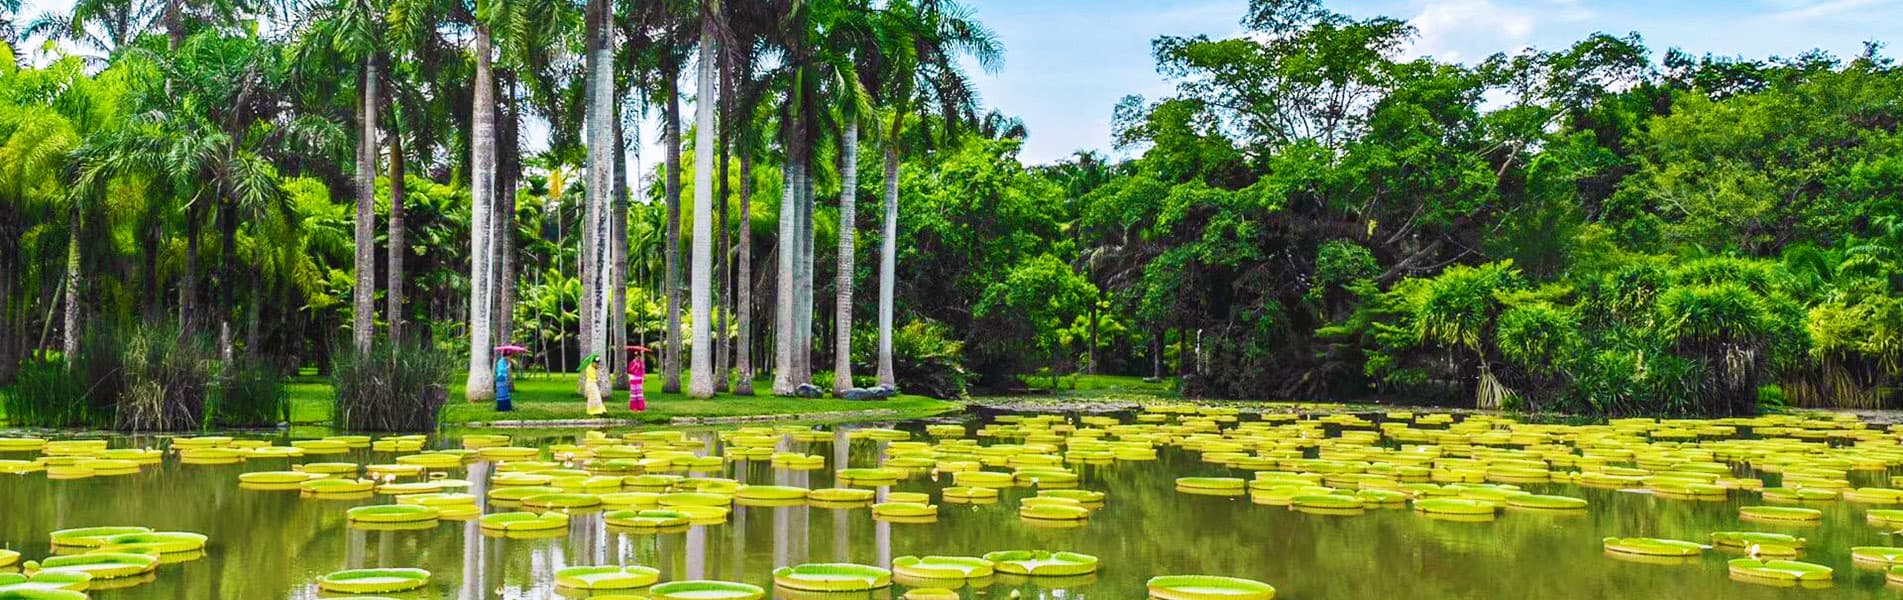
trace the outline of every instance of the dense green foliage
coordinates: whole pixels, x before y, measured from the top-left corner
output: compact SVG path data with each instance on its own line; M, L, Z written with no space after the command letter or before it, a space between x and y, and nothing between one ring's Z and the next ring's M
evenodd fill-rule
M833 331L840 281L863 298L845 310L852 336L806 335L806 353L829 357L847 339L857 381L876 371L879 218L841 227L843 185L870 211L897 184L894 373L906 391L940 397L1022 388L1029 373L1111 373L1180 378L1183 394L1211 398L1380 400L1606 414L1730 414L1773 401L1802 406L1894 407L1903 355L1903 72L1875 45L1853 59L1815 53L1756 61L1653 53L1635 33L1454 65L1405 53L1413 31L1404 21L1337 15L1313 0L1252 0L1240 36L1155 39L1156 67L1178 85L1166 98L1129 97L1114 108L1115 141L1127 161L1087 152L1053 165L1027 166L1018 159L1024 124L979 109L956 70L886 71L934 49L922 33L910 46L855 35L904 31L909 2L857 13L840 0L781 14L764 3L733 3L720 18L746 46L720 132L718 165L652 157L647 190L614 190L626 204L626 342L654 346L683 330L678 287L696 169L717 167L720 300L710 314L725 353L744 335L753 374L773 367L778 295L781 207L806 202L810 330ZM204 357L253 356L277 371L312 365L364 376L338 385L350 426L398 428L433 416L436 389L418 375L454 365L405 365L381 342L373 360L343 352L358 288L401 297L376 323L450 355L468 353L473 230L502 231L496 342L529 346L528 370L571 371L590 347L582 230L588 221L581 5L510 1L487 11L406 0L334 3L271 35L243 26L238 5L104 43L99 56L0 61L0 236L20 242L0 248L0 384L57 391L87 358L64 362L93 328L177 320ZM617 96L679 123L680 80L699 9L647 11L615 6ZM476 60L460 40L479 23L498 35L500 215L496 223L471 223L470 98ZM395 162L352 162L365 66L384 66L382 118ZM223 377L234 398L212 406L240 423L264 423L280 390L264 375ZM9 404L9 413L52 424L109 424L124 415ZM195 368L159 353L131 363L155 379L181 379ZM520 132L526 114L550 124L548 150L524 155ZM359 163L374 169L375 205L355 212L350 195ZM399 414L358 418L375 397L428 398ZM376 218L374 263L355 256L358 215ZM740 257L751 259L750 280L731 281ZM619 154L639 132L614 131ZM891 149L896 182L879 166ZM397 290L383 276L402 268Z
M1784 400L1806 406L1889 407L1898 375L1894 307L1899 295L1897 157L1903 72L1875 48L1849 62L1816 53L1767 61L1697 59L1672 51L1658 65L1637 37L1594 36L1568 49L1497 56L1472 67L1399 57L1410 29L1389 19L1351 19L1307 2L1255 2L1252 36L1228 40L1164 38L1154 46L1164 72L1181 78L1178 95L1156 101L1130 99L1119 107L1120 138L1142 152L1122 176L1086 195L1085 223L1120 260L1093 274L1160 338L1172 331L1191 349L1177 360L1191 394L1227 397L1368 397L1612 414L1663 413L1723 414L1755 410L1762 388L1777 386Z

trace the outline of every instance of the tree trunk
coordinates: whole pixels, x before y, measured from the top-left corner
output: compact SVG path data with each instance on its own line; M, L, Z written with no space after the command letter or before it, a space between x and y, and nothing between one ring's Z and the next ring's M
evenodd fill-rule
M361 135L358 148L356 170L357 201L355 229L355 284L354 288L352 338L354 347L360 355L369 351L373 338L375 275L375 246L374 181L376 173L377 127L376 113L380 105L377 100L378 77L376 62L367 57L362 63Z
M713 165L715 137L714 105L717 94L714 88L714 33L712 17L702 16L702 42L698 69L696 109L695 180L693 231L690 274L691 330L690 397L711 399L715 390L712 340L713 272L714 237L713 230Z
M669 65L665 68L665 144L667 154L665 158L665 191L667 207L667 221L663 288L666 306L666 348L663 354L663 392L678 394L681 390L680 288L680 185L681 119L679 103L679 65Z
M898 181L899 155L896 134L901 122L895 117L893 134L888 137L885 143L883 172L884 180L884 214L881 237L880 270L878 308L878 381L881 386L897 387L893 363L893 326L896 273L896 242L899 194Z
M182 44L186 38L183 11L183 4L186 0L167 0L165 3L162 18L168 41L168 49L175 52Z
M715 257L716 311L713 347L714 353L715 393L729 392L731 373L729 368L732 345L729 335L729 322L733 309L733 249L729 232L729 205L731 201L729 170L731 159L731 121L729 96L732 90L731 81L725 68L720 69L720 98L716 104L719 134L718 139L719 150L717 182L716 251ZM723 52L716 57L725 57Z
M502 88L508 91L502 99L506 116L498 128L497 184L494 188L496 196L492 214L493 227L490 240L493 247L496 265L493 277L494 325L493 336L498 342L514 344L513 332L517 274L514 233L517 186L520 180L521 163L520 138L520 112L514 76L505 74Z
M778 258L776 269L775 320L775 371L773 394L777 396L793 396L798 384L794 372L794 344L797 336L793 334L795 325L794 312L794 274L801 242L796 221L799 211L797 204L799 181L802 175L798 161L790 158L784 169L782 198L778 218L779 224L776 254Z
M81 212L79 202L75 201L70 209L69 224L69 240L66 259L66 271L64 280L65 298L62 322L62 354L68 371L73 370L79 347L79 291L81 262L80 258Z
M197 273L200 251L200 235L202 212L202 203L194 203L186 212L186 238L187 252L179 289L179 319L182 331L189 335L197 332L198 277Z
M387 253L386 314L389 342L400 346L405 322L405 263L408 253L405 219L406 186L405 181L406 174L401 133L394 103L392 101L391 114L391 134L389 148L389 182L391 202L387 226Z
M613 165L615 121L612 47L608 42L611 6L604 0L595 0L590 6L589 53L587 144L588 166L584 218L586 256L585 267L593 283L584 302L589 308L588 326L592 333L581 351L583 355L598 354L604 361L612 356L608 350L612 340L609 327L613 281L610 275L612 246L608 233L609 216L615 169ZM603 364L597 371L595 385L612 390L606 375L614 366ZM584 373L588 365L580 365Z
M618 367L608 370L613 372L614 389L625 390L630 384L624 367L628 361L627 314L628 255L629 249L627 227L630 193L626 173L627 140L621 118L615 118L615 156L612 167L614 182L613 208L610 226L611 257L613 261L611 294L613 299L608 320L610 331L609 351L616 358L612 363Z
M490 296L491 251L488 228L482 225L490 222L494 191L495 94L490 29L480 23L476 28L474 47L476 62L472 112L471 182L472 204L470 236L471 240L471 280L469 302L470 352L465 397L472 402L485 402L493 399L495 393L491 360L492 343Z
M743 146L740 153L740 168L741 186L739 210L740 215L736 286L737 316L738 320L737 343L735 355L736 370L735 394L750 396L754 394L752 383L753 371L751 356L752 337L752 266L751 202L753 193L752 164L752 154L749 149Z
M802 175L798 191L799 199L798 208L799 244L795 247L798 258L796 276L797 281L795 315L795 374L800 384L808 384L813 380L812 357L813 344L814 286L815 282L814 257L816 246L814 227L814 186L809 153Z
M1101 317L1097 299L1093 299L1089 311L1088 334L1088 363L1084 372L1091 374L1099 373L1098 364L1099 322Z
M1154 332L1151 346L1152 370L1152 378L1160 380L1164 377L1164 332L1162 328L1158 328L1157 332Z
M834 366L834 391L836 395L854 387L852 378L850 353L853 316L853 277L854 273L856 190L858 179L857 154L859 131L857 123L848 118L848 123L842 126L841 160L842 188L840 200L837 260L835 313Z

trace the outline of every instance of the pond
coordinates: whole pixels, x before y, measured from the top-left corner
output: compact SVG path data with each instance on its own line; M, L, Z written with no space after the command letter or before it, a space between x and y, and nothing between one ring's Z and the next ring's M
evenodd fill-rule
M1865 512L1883 506L1836 499L1803 504L1822 513L1815 521L1746 521L1739 508L1768 504L1755 490L1729 489L1716 500L1656 493L1639 483L1588 486L1570 482L1574 471L1707 473L1690 479L1731 487L1759 478L1773 488L1803 468L1802 485L1828 490L1832 464L1851 487L1886 487L1903 455L1895 436L1852 423L1787 417L1682 424L1524 425L1489 417L1427 419L1422 415L1304 416L1167 415L1170 425L1131 425L1136 414L1103 420L964 421L965 437L997 450L938 444L933 452L1008 464L1013 450L1059 441L1068 444L1078 488L1107 494L1081 521L1020 518L1020 501L1040 493L1034 487L1004 487L995 503L950 502L943 492L956 476L919 468L892 485L869 485L881 495L922 491L938 509L936 519L882 519L861 505L734 506L723 523L633 531L607 525L602 510L571 510L567 524L543 536L486 534L478 521L437 520L411 530L376 530L351 524L351 507L392 503L389 494L328 500L290 491L240 489L241 473L289 470L296 463L393 464L402 453L353 448L342 454L253 459L226 465L182 464L175 452L131 475L55 481L43 472L0 476L0 545L33 560L52 555L51 532L78 527L127 526L202 533L210 540L202 556L171 556L151 576L95 580L91 597L104 599L325 598L316 581L335 570L416 566L433 574L423 590L386 595L395 598L539 598L588 596L556 585L556 572L574 565L646 565L663 581L708 579L755 584L776 598L903 598L908 578L874 592L817 594L774 588L774 568L807 563L886 565L903 556L978 556L993 551L1041 549L1082 553L1099 559L1095 574L1064 577L995 576L955 585L959 598L1133 599L1146 597L1146 580L1158 575L1213 575L1272 583L1279 598L1736 598L1893 597L1882 570L1853 562L1851 547L1903 545L1889 528L1868 524ZM1484 520L1443 520L1371 493L1366 510L1306 512L1272 504L1275 494L1209 495L1178 490L1179 477L1252 477L1254 471L1311 473L1325 485L1429 492L1432 482L1493 471L1495 480L1536 478L1524 465L1528 456L1545 456L1557 483L1516 483L1526 492L1583 498L1582 510L1490 510ZM843 487L834 476L840 464L863 469L918 452L915 444L856 435L844 424L823 435L807 427L682 432L683 443L645 434L648 446L692 447L711 457L741 446L769 448L693 475L801 488ZM1686 559L1627 556L1605 550L1606 537L1670 538L1707 544L1718 531L1786 532L1806 540L1796 559L1835 569L1827 589L1783 588L1729 577L1726 562L1748 551L1719 545ZM440 477L467 481L477 499L498 488L498 463L472 456ZM762 454L773 451L819 455L826 465L813 471L778 468ZM896 425L915 442L943 442L943 421ZM580 431L510 442L535 447L586 442L591 435ZM167 446L169 439L113 437L112 447ZM431 437L429 448L462 448L459 435ZM1142 460L1127 449L1156 443L1155 459ZM0 459L33 460L39 452L0 452ZM1225 455L1224 444L1243 445L1245 460ZM521 510L483 501L485 513ZM1063 488L1063 477L1047 477L1044 488ZM1713 462L1729 462L1724 473L1710 473Z

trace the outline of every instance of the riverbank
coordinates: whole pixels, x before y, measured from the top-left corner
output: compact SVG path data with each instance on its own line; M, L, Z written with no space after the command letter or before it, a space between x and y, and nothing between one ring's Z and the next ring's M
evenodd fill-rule
M609 412L601 417L587 416L585 403L576 391L573 376L528 377L517 381L512 412L497 412L493 403L470 403L463 400L464 390L460 383L452 384L442 420L443 426L458 427L504 426L565 426L580 427L682 424L756 418L778 418L835 421L863 413L868 419L913 420L963 409L963 403L904 394L883 401L852 401L829 398L809 399L781 398L763 395L753 396L721 395L713 399L693 399L681 393L663 393L658 379L650 379L644 387L648 409L639 413L628 411L626 391L603 398ZM334 398L329 381L309 376L296 378L287 387L292 425L328 425L333 420ZM756 390L770 390L771 381L756 382Z

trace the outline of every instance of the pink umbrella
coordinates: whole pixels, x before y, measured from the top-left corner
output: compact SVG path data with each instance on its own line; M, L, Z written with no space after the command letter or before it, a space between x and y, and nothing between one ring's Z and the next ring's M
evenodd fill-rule
M630 345L626 346L626 350L632 352L643 353L647 353L652 351L650 349L643 346L637 345Z
M493 351L506 355L510 354L527 353L528 349L524 347L515 345L505 345L495 347Z

